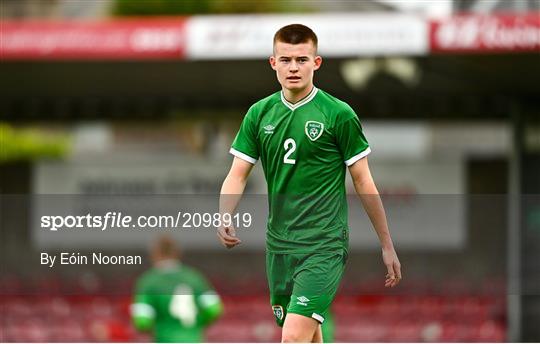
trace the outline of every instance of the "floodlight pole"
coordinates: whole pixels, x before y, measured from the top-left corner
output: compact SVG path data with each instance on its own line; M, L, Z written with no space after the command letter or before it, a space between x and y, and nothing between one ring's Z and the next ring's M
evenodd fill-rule
M508 254L507 277L507 305L508 321L507 342L521 342L522 332L522 326L521 319L522 313L521 300L521 229L522 225L521 220L521 174L524 136L523 119L518 105L514 103L511 109L511 120L512 136L513 140L512 149L509 159L509 190L507 199L508 205L508 214L507 249Z

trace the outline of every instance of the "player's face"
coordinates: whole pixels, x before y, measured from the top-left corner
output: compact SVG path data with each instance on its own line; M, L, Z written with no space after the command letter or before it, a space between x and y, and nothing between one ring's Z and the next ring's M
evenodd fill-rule
M318 69L322 62L322 58L316 55L316 50L314 44L310 41L306 43L292 44L277 41L274 46L274 55L270 57L270 63L272 68L276 71L278 80L284 89L297 93L312 87L314 71Z

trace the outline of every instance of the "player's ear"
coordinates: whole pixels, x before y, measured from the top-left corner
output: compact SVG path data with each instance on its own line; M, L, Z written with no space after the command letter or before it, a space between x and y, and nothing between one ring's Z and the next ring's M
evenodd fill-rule
M273 55L269 57L269 61L271 68L275 70L276 66L276 60L274 56Z
M315 65L314 70L318 70L320 67L322 63L322 57L318 55L317 55L314 60Z

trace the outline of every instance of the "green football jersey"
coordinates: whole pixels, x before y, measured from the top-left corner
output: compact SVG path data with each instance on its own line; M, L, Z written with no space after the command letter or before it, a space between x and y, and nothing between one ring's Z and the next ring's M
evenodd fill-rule
M346 168L371 152L357 116L350 106L325 92L314 87L305 98L294 104L287 101L282 92L278 92L256 103L248 110L230 150L233 155L254 164L260 158L267 183L269 207L269 216L266 234L268 251L276 253L307 253L319 251L334 251L348 247L348 220L345 181Z
M155 342L199 342L204 341L204 328L209 322L214 320L221 314L222 306L219 296L215 293L203 276L193 269L177 263L167 261L164 265L151 269L140 277L137 281L134 302L131 307L131 313L137 328L144 330L153 330Z

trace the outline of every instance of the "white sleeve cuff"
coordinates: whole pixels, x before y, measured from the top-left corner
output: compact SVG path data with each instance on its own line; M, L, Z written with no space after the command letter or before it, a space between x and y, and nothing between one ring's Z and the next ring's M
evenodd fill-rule
M211 292L207 292L199 296L199 301L203 308L207 308L212 306L221 302L219 296L215 293Z
M154 309L151 305L143 303L135 303L130 306L130 311L132 316L141 316L149 318L155 318L156 314L155 310Z
M371 153L371 151L370 147L367 147L365 150L356 155L345 161L346 166L350 166L359 160L365 157L369 154Z
M257 160L233 148L231 148L229 152L230 153L235 156L239 158L252 164L256 164Z

